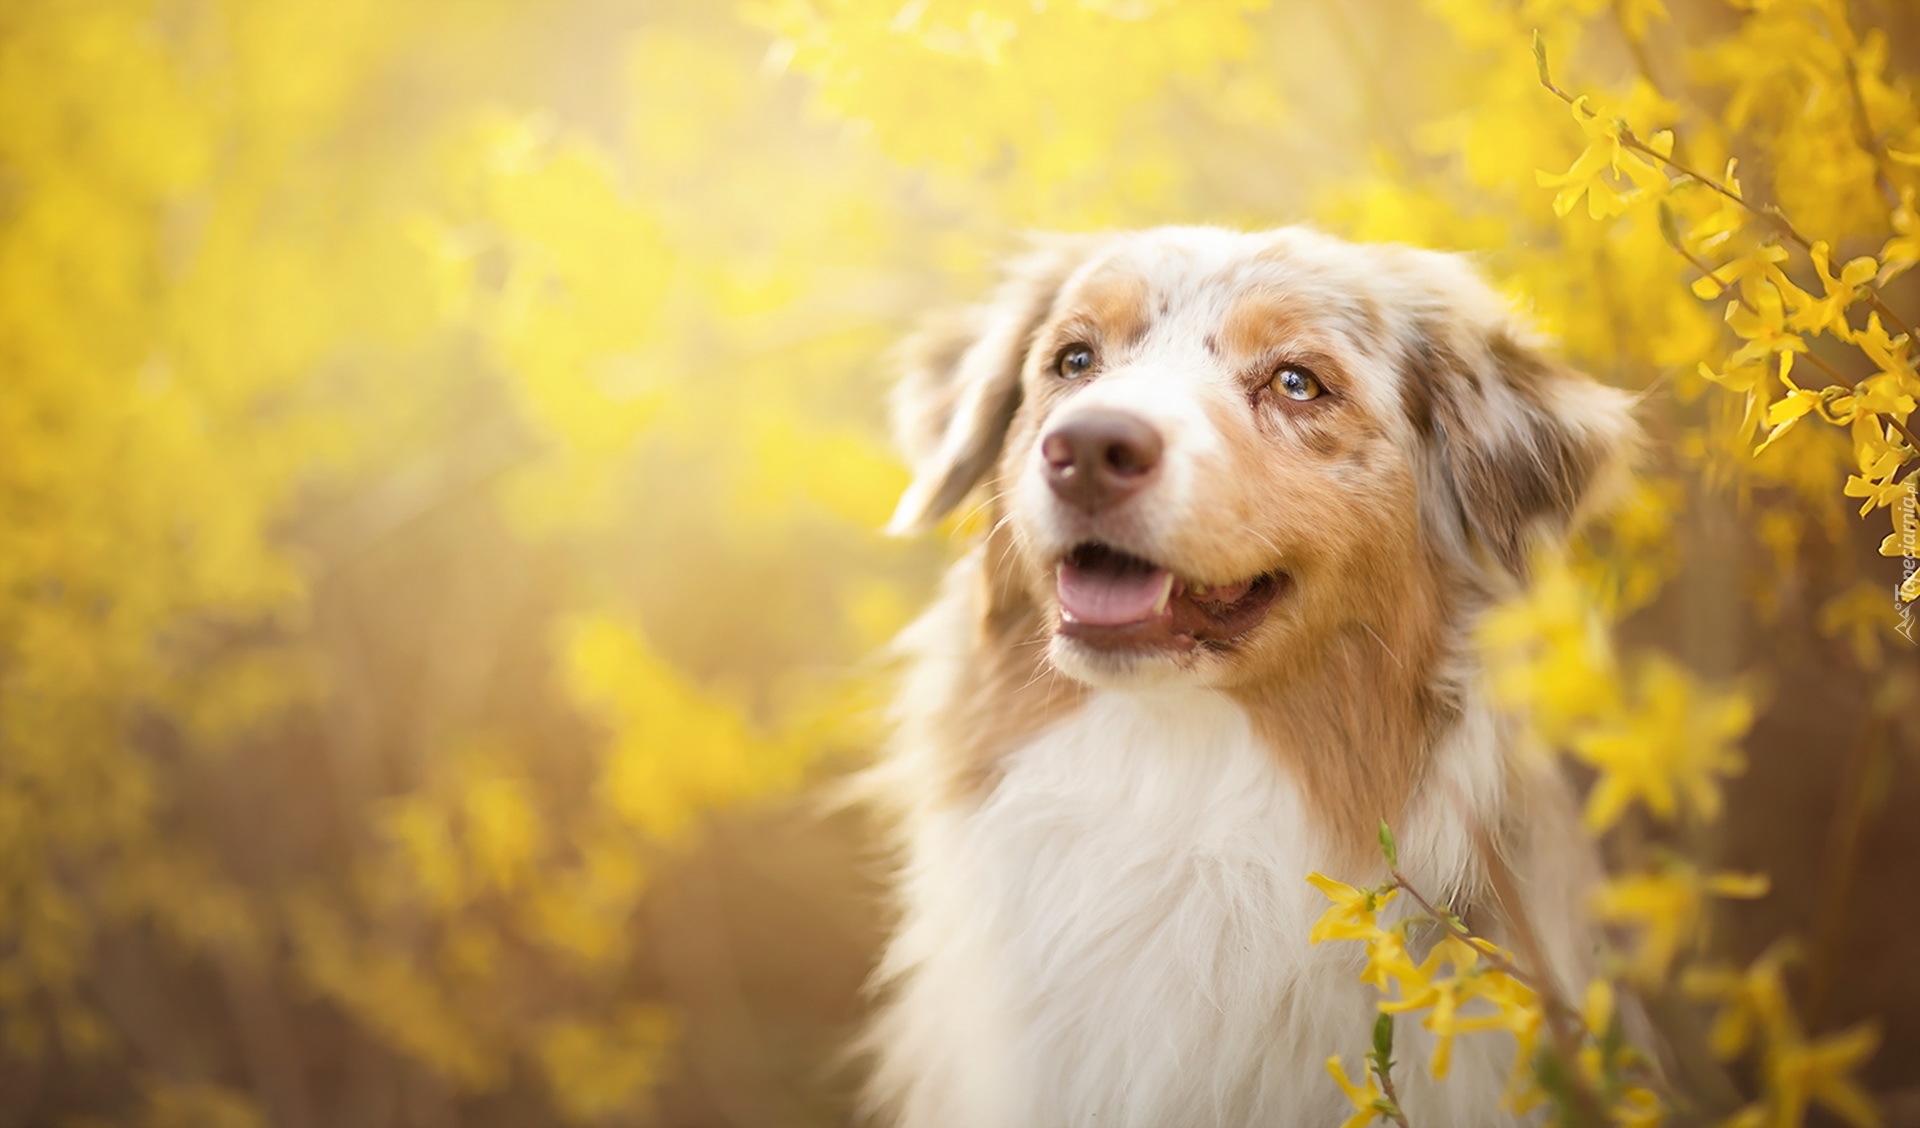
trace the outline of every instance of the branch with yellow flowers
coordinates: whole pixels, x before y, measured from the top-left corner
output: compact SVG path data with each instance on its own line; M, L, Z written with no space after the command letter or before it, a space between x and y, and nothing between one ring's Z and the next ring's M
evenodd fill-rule
M1399 869L1397 847L1391 830L1383 820L1379 838L1389 880L1374 888L1360 889L1314 873L1307 879L1334 902L1309 934L1313 943L1336 939L1359 940L1366 945L1367 966L1360 978L1386 995L1379 1004L1374 1047L1367 1060L1381 1083L1376 1092L1370 1077L1362 1085L1350 1081L1336 1056L1327 1066L1356 1109L1350 1128L1384 1117L1405 1127L1387 1068L1391 1063L1392 1015L1426 1011L1422 1026L1438 1036L1429 1070L1437 1080L1449 1072L1453 1039L1461 1034L1499 1030L1513 1034L1519 1046L1508 1097L1517 1106L1552 1098L1576 1124L1606 1124L1604 1091L1623 1090L1617 1077L1596 1075L1595 1056L1582 1050L1600 1042L1584 1013L1563 1000L1546 979L1520 969L1512 955L1489 938L1476 934L1458 915L1429 898ZM1442 936L1417 964L1407 950L1408 929L1429 922L1442 930ZM1403 892L1421 911L1382 927L1377 914ZM1537 1056L1534 1047L1543 1028L1552 1046ZM1606 1031L1611 1015L1611 991L1599 1030ZM1475 1002L1485 1005L1481 1013L1463 1013Z
M1510 952L1466 924L1456 912L1423 894L1399 867L1392 831L1382 822L1380 838L1388 879L1376 887L1360 889L1314 873L1308 879L1332 901L1311 934L1311 941L1358 940L1367 946L1363 979L1383 993L1362 1081L1350 1080L1337 1056L1328 1061L1328 1070L1356 1109L1348 1128L1383 1119L1408 1128L1391 1076L1394 1015L1426 1012L1421 1025L1439 1037L1429 1068L1436 1080L1447 1076L1455 1036L1505 1030L1519 1043L1508 1099L1518 1112L1551 1101L1565 1125L1656 1124L1689 1102L1667 1088L1651 1058L1625 1039L1620 1022L1615 981L1604 976L1589 983L1583 1005L1576 1007L1556 993L1549 978L1526 971ZM1635 927L1642 934L1633 958L1616 969L1623 979L1654 987L1666 980L1677 959L1695 944L1706 896L1753 897L1765 891L1765 879L1735 874L1703 874L1672 858L1658 871L1607 882L1595 903L1602 919ZM1872 1050L1871 1036L1860 1031L1809 1042L1782 1001L1767 1002L1766 1054L1833 1073L1823 1083L1838 1108L1855 1089L1847 1074ZM1730 1000L1728 983L1745 983L1737 974L1689 968L1685 982L1694 998ZM1407 950L1409 929L1431 923L1443 933L1417 965ZM1383 926L1377 916L1403 893L1420 911ZM1746 1046L1725 1032L1715 1034L1714 1053L1722 1059ZM1778 1109L1796 1098L1768 1090L1759 1108ZM1536 1050L1542 1030L1551 1044ZM1730 1010L1721 1025L1740 1021Z
M1890 222L1896 234L1877 256L1860 256L1834 269L1829 241L1811 239L1777 206L1749 201L1729 167L1725 179L1714 179L1675 157L1671 129L1642 139L1624 119L1604 117L1554 81L1543 41L1536 30L1533 47L1540 85L1570 107L1589 143L1566 173L1538 173L1540 185L1558 188L1553 209L1564 216L1583 195L1594 219L1610 218L1649 198L1657 203L1661 236L1701 275L1691 286L1698 298L1712 299L1737 286L1738 295L1726 305L1726 324L1745 342L1729 356L1724 373L1701 364L1701 375L1747 396L1740 432L1751 435L1763 422L1767 432L1751 453L1760 454L1811 414L1834 426L1851 426L1859 473L1847 477L1843 493L1863 500L1861 516L1908 496L1920 474L1902 471L1920 455L1920 440L1908 418L1920 402L1920 378L1912 356L1916 334L1884 298L1878 286L1920 261L1920 212L1915 212L1913 188L1896 192L1887 175L1889 153L1875 139L1865 107L1857 65L1846 43L1837 43L1845 66L1844 83L1854 101L1856 142L1873 161L1883 189L1895 206ZM1704 217L1689 235L1682 236L1668 202L1675 187L1697 183L1720 198L1719 211ZM1709 265L1688 243L1719 247L1734 238L1748 217L1767 223L1775 234L1716 268ZM1872 374L1852 380L1812 351L1807 338L1824 333L1853 346L1873 368ZM1795 284L1782 269L1790 254L1781 240L1805 253L1819 279L1818 293ZM1832 381L1825 387L1800 388L1790 374L1797 354ZM1829 13L1829 33L1852 41L1843 13ZM1847 312L1858 303L1870 310L1865 328L1852 326ZM1786 395L1776 401L1770 389L1775 356ZM1903 599L1920 599L1920 581L1910 577L1900 590ZM1609 169L1635 189L1626 194L1604 179ZM1889 537L1880 550L1891 556L1896 537Z

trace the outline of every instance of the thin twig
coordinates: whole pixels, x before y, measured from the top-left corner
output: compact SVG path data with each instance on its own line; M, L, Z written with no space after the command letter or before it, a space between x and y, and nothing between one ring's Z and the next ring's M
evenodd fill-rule
M1449 911L1438 908L1417 890L1397 868L1389 867L1388 871L1393 880L1393 886L1406 892L1430 917L1449 931L1466 940L1480 939L1490 944L1484 937L1479 937L1470 930ZM1495 952L1488 952L1476 945L1475 950L1483 955L1492 965L1545 997L1540 985L1530 973L1524 972L1509 960Z
M1411 1128L1408 1119L1405 1115L1395 1086L1386 1063L1381 1063L1374 1071L1380 1082L1382 1092L1392 1109L1384 1113L1400 1128Z
M1841 385L1851 390L1854 382L1848 380L1844 375L1834 368L1830 364L1809 351L1801 354L1806 360L1829 376L1837 385Z
M1869 304L1899 333L1907 336L1911 339L1913 335L1911 328L1884 302L1876 290L1869 286L1864 288Z
M1886 415L1882 417L1901 434L1916 452L1920 452L1920 441L1906 423L1890 415Z
M1580 1038L1568 1025L1569 1018L1584 1027L1583 1017L1553 989L1543 974L1538 978L1521 971L1512 961L1479 945L1473 945L1492 965L1534 991L1544 1003L1543 1015L1557 1055L1568 1067L1568 1077L1585 1114L1595 1123L1605 1123L1598 1097L1592 1092L1577 1068ZM1478 939L1488 946L1493 944L1469 930L1455 915L1437 908L1393 865L1387 869L1395 888L1403 890L1445 929L1467 941ZM1535 950L1529 957L1540 963L1540 954Z
M1715 278L1714 269L1706 264L1686 249L1684 245L1674 240L1669 240L1669 246L1673 249L1691 265L1701 272L1703 277L1714 278L1717 285L1719 280Z

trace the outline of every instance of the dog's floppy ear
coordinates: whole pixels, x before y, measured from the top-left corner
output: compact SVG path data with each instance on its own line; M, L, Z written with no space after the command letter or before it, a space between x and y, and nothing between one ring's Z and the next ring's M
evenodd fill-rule
M1008 428L1019 405L1021 369L1033 338L1066 278L1084 261L1096 240L1090 237L1052 237L1010 263L990 302L931 322L902 346L904 373L892 400L895 437L912 464L913 477L886 529L897 536L924 531L956 507L997 461Z
M1623 479L1638 435L1628 394L1599 383L1547 355L1521 332L1496 298L1471 272L1460 266L1443 299L1423 317L1407 367L1404 387L1410 416L1433 448L1459 523L1469 542L1515 579L1525 580L1530 549L1537 540L1565 538L1582 514L1609 499Z

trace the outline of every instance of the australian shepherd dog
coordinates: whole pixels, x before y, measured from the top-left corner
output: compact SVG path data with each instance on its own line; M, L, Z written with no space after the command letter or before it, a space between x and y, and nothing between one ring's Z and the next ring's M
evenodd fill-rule
M983 305L931 326L908 345L895 422L915 472L892 524L899 533L927 529L977 495L979 537L899 644L906 664L891 751L872 776L897 825L897 925L875 979L883 1006L868 1036L874 1119L899 1128L1277 1128L1339 1124L1352 1111L1324 1069L1330 1054L1357 1064L1372 1029L1377 990L1360 982L1360 945L1307 943L1326 899L1303 879L1315 870L1363 886L1385 879L1376 833L1382 818L1397 828L1400 868L1418 887L1497 940L1523 926L1555 982L1584 984L1593 953L1583 900L1595 866L1568 790L1549 765L1522 755L1484 689L1470 640L1476 615L1524 583L1531 554L1560 540L1615 478L1634 432L1626 398L1553 360L1461 258L1406 247L1352 244L1309 230L1170 229L1039 241ZM1515 1043L1495 1033L1463 1039L1444 1083L1426 1076L1431 1034L1402 1022L1399 1087L1409 1119L1422 1128L1520 1123L1501 1103Z

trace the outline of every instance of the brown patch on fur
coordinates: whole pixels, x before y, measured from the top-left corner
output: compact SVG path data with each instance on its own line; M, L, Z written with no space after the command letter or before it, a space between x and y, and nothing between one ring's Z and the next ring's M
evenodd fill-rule
M1300 316L1297 301L1291 301L1284 295L1271 290L1257 289L1237 298L1223 320L1219 336L1229 362L1243 362L1300 340L1306 328Z
M1400 382L1401 408L1417 440L1426 442L1434 433L1436 396L1441 393L1438 387L1446 379L1442 374L1446 366L1434 354L1434 347L1418 341L1407 353Z
M1151 323L1148 284L1140 275L1126 273L1096 275L1070 294L1063 296L1059 306L1060 321L1052 335L1054 347L1061 347L1075 340L1084 340L1110 354L1133 344L1144 335Z
M973 803L991 791L998 779L1002 760L1041 731L1077 709L1089 692L1083 685L1055 671L1046 660L1046 646L1052 627L1022 584L1020 566L1013 554L1010 534L997 525L986 542L979 598L982 611L970 642L973 651L962 681L935 720L947 761L941 796L949 802Z
M1380 450L1387 438L1383 430L1367 418L1355 418L1356 412L1308 408L1299 413L1303 418L1290 421L1291 428L1299 435L1302 445L1312 454L1323 461L1343 460L1364 463L1368 461L1370 453Z
M1351 593L1350 618L1342 627L1314 641L1304 653L1289 655L1285 670L1233 690L1258 731L1300 784L1308 811L1336 847L1336 861L1361 876L1377 871L1376 829L1380 820L1398 823L1429 764L1433 743L1458 711L1438 676L1450 640L1451 608L1436 579L1441 566L1418 553L1417 564L1404 569L1393 592L1366 592L1364 580Z
M1350 312L1355 323L1356 340L1378 356L1387 350L1392 334L1382 306L1373 294L1363 291L1354 295Z
M1332 460L1347 451L1348 447L1339 431L1332 427L1312 425L1301 427L1301 435L1304 445L1315 455L1324 460Z

